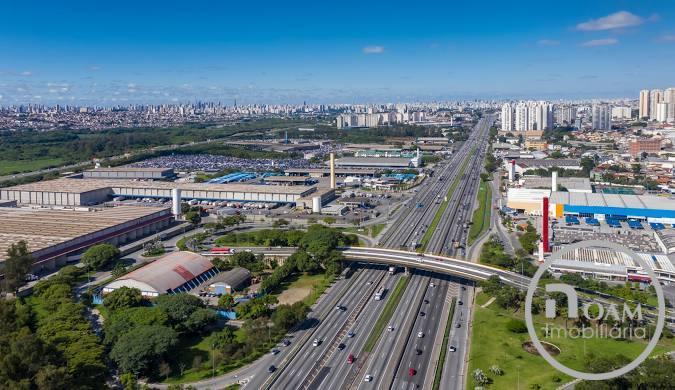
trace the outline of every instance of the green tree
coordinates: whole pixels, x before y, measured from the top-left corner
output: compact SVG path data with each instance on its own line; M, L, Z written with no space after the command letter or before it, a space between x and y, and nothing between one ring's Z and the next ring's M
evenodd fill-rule
M184 214L184 216L185 220L193 224L194 225L198 225L201 221L201 216L199 212L195 211L190 211Z
M204 304L200 298L186 293L181 294L163 295L155 299L155 305L166 313L168 317L168 325L179 332L196 333L202 330L206 326L212 323L216 320L215 314L212 310L204 308Z
M26 241L21 240L20 242L14 243L8 248L6 253L7 255L3 268L4 278L0 284L2 291L9 292L16 292L18 288L25 284L26 276L30 270L33 262L33 259L27 247Z
M234 297L230 294L226 294L221 296L218 300L218 307L226 311L231 311L235 304L235 302Z
M82 255L82 262L93 270L99 270L119 259L120 255L119 249L110 244L104 243L102 244L98 244L91 247Z
M109 309L114 311L120 309L133 307L141 305L143 298L139 289L126 287L121 287L111 292L106 294L103 300L103 304Z
M110 353L111 357L123 372L152 375L157 367L179 341L177 333L170 328L162 326L140 326L123 335L115 344Z

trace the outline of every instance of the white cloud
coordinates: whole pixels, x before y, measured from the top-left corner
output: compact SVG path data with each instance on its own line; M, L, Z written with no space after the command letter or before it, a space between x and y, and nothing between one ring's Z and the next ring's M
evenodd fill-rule
M539 45L546 46L556 46L560 44L560 41L556 40L546 39L542 39L537 42Z
M590 40L582 43L581 46L586 47L604 46L611 45L618 43L618 40L613 38L607 38L605 39L600 39Z
M135 88L136 86L136 84L132 83L130 83L126 86L129 88Z
M669 42L675 42L675 34L665 34L667 35L663 35L660 40L662 41Z
M614 29L635 26L643 24L645 20L639 16L626 11L621 11L596 19L592 19L583 23L579 23L576 27L577 30L584 31L597 31Z
M93 65L89 67L89 70L92 71L96 71L101 69L100 66L94 65Z
M32 76L32 72L30 71L24 71L19 74L22 76Z
M367 46L362 49L362 50L364 54L380 54L384 53L384 49L385 50L383 46Z

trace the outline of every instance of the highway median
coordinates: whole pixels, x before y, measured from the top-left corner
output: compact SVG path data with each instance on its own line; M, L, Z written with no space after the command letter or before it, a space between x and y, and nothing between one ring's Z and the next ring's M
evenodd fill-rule
M387 300L386 305L377 321L376 322L363 348L364 351L369 353L373 350L385 327L390 321L401 299L410 279L408 276L402 276L392 291L390 298Z

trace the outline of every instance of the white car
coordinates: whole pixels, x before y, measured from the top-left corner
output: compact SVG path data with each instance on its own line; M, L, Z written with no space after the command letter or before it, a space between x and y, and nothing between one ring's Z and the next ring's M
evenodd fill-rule
M354 337L355 333L354 332L350 330L347 334L347 337L351 338Z
M390 331L390 332L394 330L394 327L390 325L390 326L387 327L388 331Z
M433 288L435 287L435 285L433 282L428 285Z
M319 346L321 342L319 339L314 339L312 345L315 347Z
M450 352L456 352L456 347L452 346L450 346L449 349Z
M371 382L373 380L373 376L368 374L364 378L364 382Z
M417 336L418 338L422 338L424 337L424 333L420 331L421 332L418 332Z

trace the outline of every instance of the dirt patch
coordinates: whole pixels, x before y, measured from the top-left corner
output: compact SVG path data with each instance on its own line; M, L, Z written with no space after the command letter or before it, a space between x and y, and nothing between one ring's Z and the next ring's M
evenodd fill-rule
M290 288L282 292L278 297L278 304L287 304L289 305L303 300L311 294L311 288L296 287L298 288Z
M545 342L540 342L551 356L556 356L560 354L560 349L553 344ZM527 341L522 344L522 348L527 352L531 354L539 356L540 355L534 345L531 341Z

